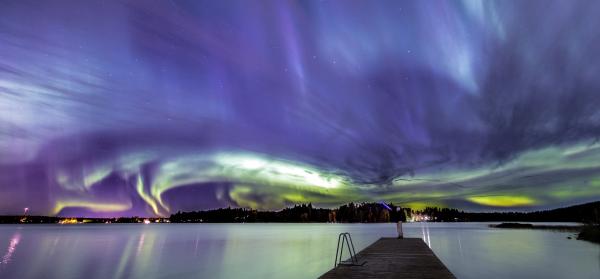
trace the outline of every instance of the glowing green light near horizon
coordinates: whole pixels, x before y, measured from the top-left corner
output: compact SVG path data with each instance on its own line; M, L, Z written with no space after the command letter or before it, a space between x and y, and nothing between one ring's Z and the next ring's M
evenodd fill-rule
M535 150L524 152L512 160L501 165L491 165L483 166L473 169L461 168L436 170L417 175L413 177L399 177L393 183L396 191L382 196L387 199L408 202L426 200L463 199L481 205L491 207L507 207L543 205L550 202L565 201L580 198L600 196L600 191L595 187L596 177L590 170L600 167L600 144L596 143L581 142L581 143L565 146L549 146ZM570 177L566 180L556 174L557 172L579 170L587 174L575 177ZM510 192L501 189L510 187Z
M139 195L152 209L155 214L159 214L160 216L159 212L158 207L155 200L149 195L145 193L143 180L141 175L138 175L137 178L136 186L136 190Z
M372 201L383 200L401 204L422 207L428 205L450 205L446 201L463 200L489 207L505 207L543 205L547 203L600 195L600 180L595 176L571 178L567 181L544 180L543 191L531 187L532 180L523 180L551 175L556 170L583 170L600 167L600 145L580 143L568 146L552 146L525 152L505 164L498 166L483 166L473 169L447 169L426 171L413 177L398 177L388 189L372 184L353 184L352 178L337 174L337 170L328 170L304 163L271 156L266 154L241 151L190 154L163 158L154 171L148 174L148 181L139 173L143 165L157 158L146 153L128 154L116 159L111 170L107 171L110 162L86 168L83 178L77 172L70 176L64 171L57 173L57 181L64 190L84 195L95 183L100 182L114 172L121 176L135 179L132 185L138 195L154 214L163 216L170 213L172 206L163 200L163 195L171 189L193 185L200 188L203 183L227 183L232 185L226 195L238 205L266 209L274 209L290 203L325 203L334 205L354 201ZM126 208L123 204L94 203L92 196L85 198L90 202L58 202L53 212L57 213L65 207L84 207L99 211L117 211ZM510 186L510 192L503 190L506 185ZM229 200L221 196L217 199Z
M526 196L510 195L499 195L495 196L489 195L491 196L477 196L467 197L467 200L481 205L499 207L506 207L525 206L529 206L537 204L535 200L531 198Z
M235 186L230 193L230 198L240 204L255 204L244 197L251 196L251 191L257 187L275 187L281 189L287 189L288 193L281 194L284 198L274 198L268 199L279 204L281 200L295 201L299 202L304 200L302 195L294 191L320 192L339 188L345 184L346 178L321 170L313 166L297 162L275 158L262 154L246 152L222 152L209 155L201 154L195 156L189 155L172 158L161 165L153 175L152 184L148 189L144 189L143 181L138 177L136 188L138 193L150 206L155 214L160 215L164 212L169 212L171 207L163 201L162 195L171 189L188 185L200 184L210 182L227 182L235 184L255 185L250 188ZM267 195L269 191L261 191L262 194Z
M118 212L127 210L131 209L132 205L130 202L122 203L117 203L99 202L79 200L60 200L55 203L55 205L51 215L55 215L59 213L65 208L78 207L85 208L93 212Z

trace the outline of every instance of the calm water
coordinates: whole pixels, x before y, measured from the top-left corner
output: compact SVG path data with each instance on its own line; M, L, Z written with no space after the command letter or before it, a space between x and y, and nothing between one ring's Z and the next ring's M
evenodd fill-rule
M99 224L95 225L0 225L0 278L162 278L314 278L331 268L335 254L337 233L347 231L351 233L359 250L381 237L395 235L395 224L152 224L148 225L128 224ZM535 230L492 229L481 223L405 223L405 236L422 238L458 278L600 278L600 245L567 239L572 233Z

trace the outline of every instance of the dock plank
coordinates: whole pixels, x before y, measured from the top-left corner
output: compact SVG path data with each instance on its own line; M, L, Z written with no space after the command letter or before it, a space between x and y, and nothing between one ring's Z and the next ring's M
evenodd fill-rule
M363 266L339 266L325 273L319 278L326 279L349 278L379 278L428 279L428 278L445 279L455 279L454 275L450 272L427 245L419 238L407 238L403 239L389 238L382 238L358 253L358 257L359 261L367 261Z

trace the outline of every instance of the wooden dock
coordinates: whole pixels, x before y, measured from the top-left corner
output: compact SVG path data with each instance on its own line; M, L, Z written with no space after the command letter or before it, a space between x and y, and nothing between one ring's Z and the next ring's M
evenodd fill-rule
M429 247L419 238L407 238L403 239L389 238L382 238L377 241L357 254L360 262L367 261L363 266L346 266L342 265L335 268L322 275L320 278L326 279L343 278L391 278L414 279L434 278L437 279L456 278L437 257Z

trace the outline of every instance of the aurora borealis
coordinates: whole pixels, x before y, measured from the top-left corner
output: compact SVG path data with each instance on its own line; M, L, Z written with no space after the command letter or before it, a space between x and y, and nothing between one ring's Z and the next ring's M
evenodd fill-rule
M275 209L299 202L328 207L354 201L387 201L415 207L433 205L472 210L528 210L548 208L600 199L600 28L600 2L594 1L77 1L8 1L3 1L0 8L0 214L20 214L26 206L32 214L101 216L166 215L177 211L232 206Z

